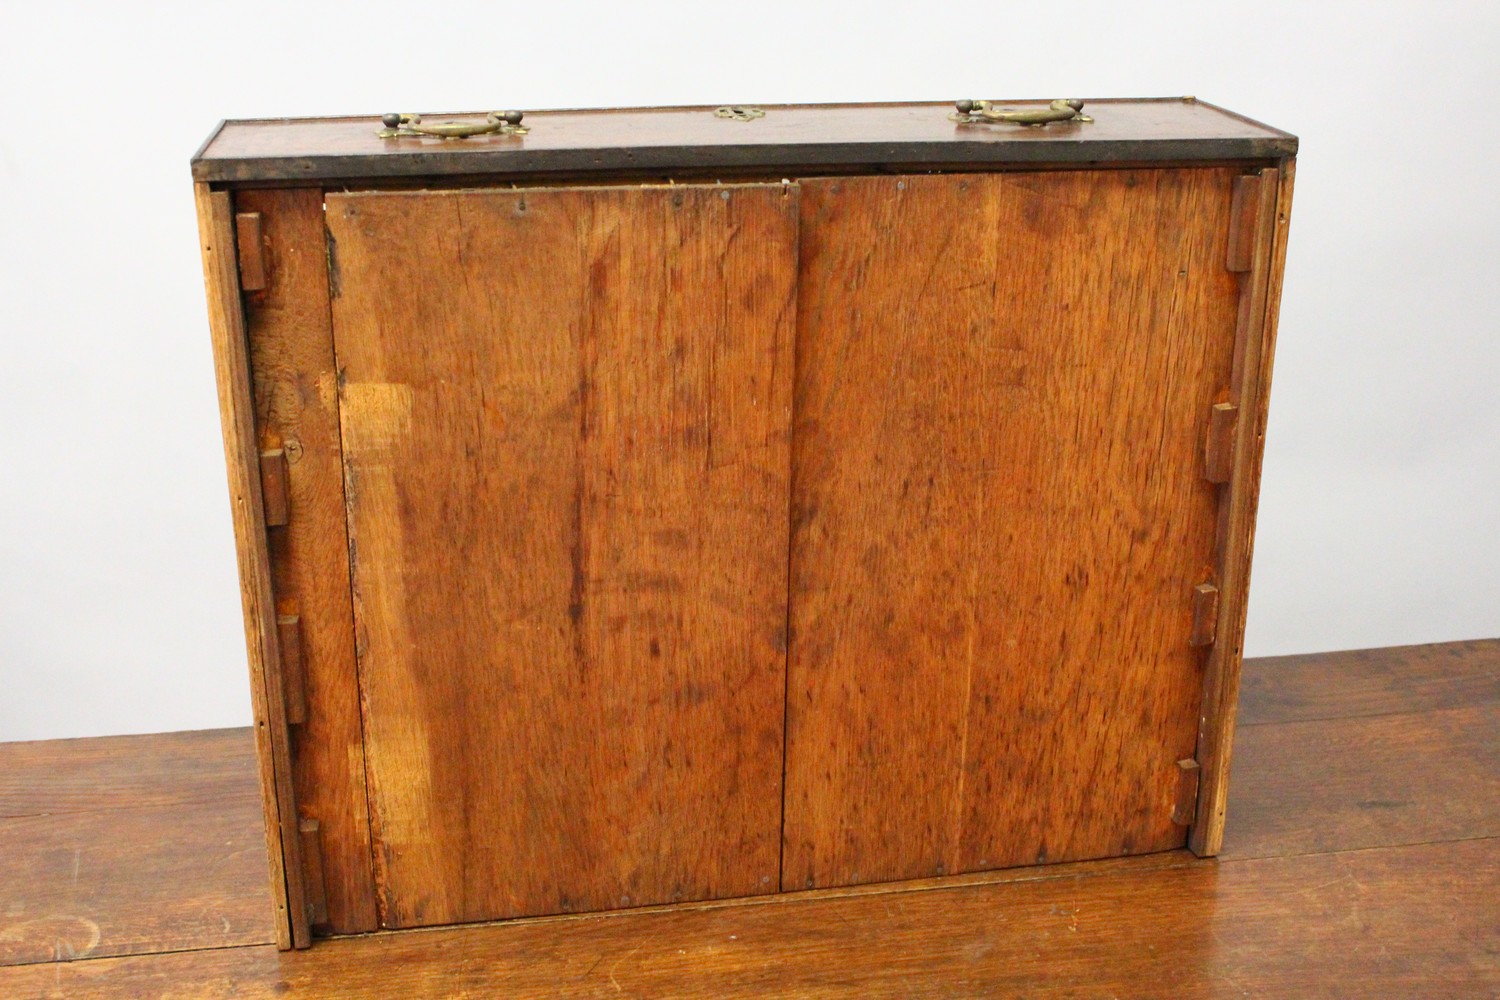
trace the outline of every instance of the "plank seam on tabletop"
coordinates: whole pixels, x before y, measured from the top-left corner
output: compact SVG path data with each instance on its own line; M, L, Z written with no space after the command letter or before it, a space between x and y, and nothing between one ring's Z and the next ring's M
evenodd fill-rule
M268 949L275 953L280 954L273 939L262 942L247 942L239 944L217 945L194 948L180 948L112 954L98 954L70 959L57 959L45 962L35 962L0 966L0 985L3 985L4 974L10 970L28 970L47 965L81 965L88 963L128 960L139 960L185 954L237 951L249 949Z
M1132 872L1101 871L992 882L973 882L954 885L932 885L886 891L870 891L841 895L817 892L782 894L786 898L759 896L694 905L675 904L643 908L481 922L453 925L381 930L372 936L385 937L450 932L459 929L480 931L511 926L533 926L540 923L578 923L602 920L764 905L780 898L784 902L832 902L867 896L884 896L909 892L987 888L1044 881L1076 881ZM1227 865L1242 862L1263 862L1331 855L1367 853L1491 841L1500 844L1500 837L1484 836L1329 851L1222 858L1191 858L1162 870L1172 870L1203 865ZM30 969L39 964L69 965L122 960L141 960L175 955L265 949L275 951L275 942L267 941L196 948L179 948L119 955L98 955L54 962L0 967L0 978L10 969ZM372 935L345 935L339 937L368 939Z
M1237 728L1246 729L1273 726L1289 726L1305 724L1326 723L1347 721L1385 719L1397 717L1414 717L1454 710L1454 708L1475 708L1497 703L1493 701L1479 701L1471 704L1449 708L1437 708L1414 711L1382 711L1365 714L1335 715L1279 720L1268 720L1238 724Z
M1446 846L1488 841L1500 842L1500 836L1490 835L1480 835L1471 837L1439 838L1396 843L1324 850L1296 851L1285 853L1274 853L1225 856L1219 855L1212 859L1215 864L1226 865L1242 862L1357 854L1384 851L1399 851L1413 848Z

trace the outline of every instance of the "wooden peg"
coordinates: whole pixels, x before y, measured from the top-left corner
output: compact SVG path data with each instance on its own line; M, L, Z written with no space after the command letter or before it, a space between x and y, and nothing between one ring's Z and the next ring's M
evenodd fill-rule
M1205 476L1212 483L1226 483L1231 480L1233 471L1235 436L1238 420L1238 408L1234 403L1216 403L1210 410L1209 426L1205 446Z
M1193 604L1193 622L1190 637L1190 645L1197 647L1212 645L1215 641L1219 599L1219 589L1211 583L1203 583L1194 587Z
M1249 272L1253 266L1254 248L1260 205L1260 191L1261 179L1259 175L1245 175L1236 178L1233 186L1226 266L1230 272Z
M1175 802L1171 818L1174 824L1184 826L1192 824L1196 816L1196 809L1200 770L1198 762L1192 759L1182 759L1177 762L1178 774L1178 784Z
M306 722L307 715L304 669L299 615L278 615L277 623L287 724L300 725Z
M288 524L290 511L289 488L289 472L284 450L279 448L261 453L260 458L263 503L265 523L269 528Z
M299 837L301 842L306 905L309 926L327 925L329 919L320 836L320 825L315 819L301 818L298 823Z
M267 275L263 234L262 217L259 212L246 212L236 214L236 238L241 290L246 292L259 291L267 288Z

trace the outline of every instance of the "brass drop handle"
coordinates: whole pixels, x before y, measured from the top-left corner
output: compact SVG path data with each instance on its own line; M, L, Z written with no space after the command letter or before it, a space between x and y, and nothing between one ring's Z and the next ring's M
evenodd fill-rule
M419 114L385 114L381 120L385 127L377 134L382 138L395 138L429 136L447 139L462 139L480 135L497 134L513 135L527 133L529 129L521 125L523 113L518 111L490 112L485 122L460 122L424 123Z
M956 103L956 111L948 115L949 119L962 124L979 123L1010 123L1037 127L1056 122L1093 122L1092 118L1082 114L1083 101L1076 99L1059 99L1051 102L1046 109L1014 110L997 109L991 102L983 100L961 100Z

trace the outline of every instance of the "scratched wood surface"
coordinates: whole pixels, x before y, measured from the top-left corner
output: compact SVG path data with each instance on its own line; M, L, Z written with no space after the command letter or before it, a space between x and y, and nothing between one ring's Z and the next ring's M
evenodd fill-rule
M247 729L0 744L0 966L174 950L264 944L274 940L253 737ZM0 979L0 997L25 996Z
M1411 713L1500 702L1500 638L1436 644L1280 656L1247 661L1241 691L1239 717L1241 727L1268 723Z
M1194 756L1202 653L1190 646L1193 589L1212 572L1216 515L1214 488L1203 478L1202 451L1210 406L1229 378L1236 303L1236 281L1224 268L1232 173L1227 169L833 179L804 182L793 492L792 584L784 886L790 889L1167 849L1183 844L1184 830L1170 821L1180 759Z
M1470 706L1426 712L1248 726L1237 737L1223 856L1236 858L1378 847L1415 842L1500 836L1500 700ZM1261 802L1275 794L1281 806L1275 810L1238 809L1241 802ZM1423 747L1424 767L1410 764L1414 747ZM1301 776L1301 781L1287 781L1286 775Z
M751 185L328 195L328 222L334 243L334 317L370 792L382 923L396 927L769 892L777 887L784 679L788 471L797 210L795 187Z
M1223 858L1239 858L1500 836L1500 639L1288 656L1246 661L1243 702L1236 737Z
M202 802L211 803L227 789L243 791L245 766L256 763L249 736L239 730L208 730L156 734L0 743L0 818Z
M260 214L266 275L263 290L247 294L245 308L258 442L262 450L282 449L286 453L290 507L287 525L269 532L270 562L278 614L299 616L307 719L294 729L293 777L299 814L318 820L330 930L344 933L375 929L376 919L349 577L342 460L337 409L337 381L330 318L322 192L304 189L239 192L235 208Z
M12 987L34 997L102 996L404 998L503 995L509 997L1188 997L1467 998L1493 996L1500 985L1500 859L1494 839L1218 864L1207 859L1184 867L778 905L744 905L355 938L284 955L263 947L8 970Z
M1239 730L1228 835L1220 861L1198 861L1185 852L962 876L965 886L943 889L937 880L772 897L675 914L640 911L320 943L308 953L279 954L274 950L258 845L255 762L249 730L0 745L0 815L53 812L57 826L41 837L8 840L1 822L0 937L8 954L81 956L95 925L112 928L86 960L0 969L0 997L310 997L767 995L776 996L1160 996L1167 980L1173 996L1476 997L1500 993L1500 840L1473 835L1500 827L1500 795L1421 793L1421 782L1450 764L1454 744L1437 731L1468 733L1456 742L1489 747L1488 773L1465 763L1469 776L1494 782L1500 727L1454 721L1452 713L1494 706L1500 642L1485 641L1246 661L1246 688L1276 708L1270 718L1250 700ZM1403 787L1418 794L1380 846L1371 847L1359 801L1398 798ZM243 803L242 851L217 852L214 812ZM229 939L214 913L260 919L259 931ZM1239 856L1237 832L1251 834L1270 855L1253 860ZM127 938L140 951L191 950L121 959L107 958ZM1316 822L1328 835L1311 846L1297 827ZM133 879L131 858L155 854L161 859ZM1475 822L1455 822L1476 806L1489 810ZM109 823L115 812L135 813L141 820ZM83 852L74 883L73 851Z

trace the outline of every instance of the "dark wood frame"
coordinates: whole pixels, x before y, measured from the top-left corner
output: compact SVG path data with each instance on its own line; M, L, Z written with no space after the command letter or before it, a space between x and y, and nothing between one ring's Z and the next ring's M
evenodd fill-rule
M933 102L765 106L770 123L781 112L814 112L831 120L862 114L874 120L838 126L851 133L836 140L800 138L778 143L733 141L752 135L739 130L764 124L727 122L711 143L690 135L651 146L607 145L587 142L553 148L533 148L499 136L457 141L411 140L405 145L383 145L379 139L352 150L338 149L334 129L354 123L371 138L380 126L378 115L316 119L328 131L327 148L311 152L273 134L258 142L254 156L219 151L227 138L236 133L304 123L288 119L223 120L193 158L193 179L216 184L302 184L375 179L545 175L556 181L566 175L758 171L781 178L789 171L850 172L926 169L975 169L1050 165L1092 166L1216 160L1278 160L1296 155L1298 142L1294 135L1190 96L1145 99L1089 99L1087 106L1186 106L1211 112L1223 122L1221 134L1197 135L1168 123L1126 138L1099 138L1078 130L1090 125L1030 129L1010 126L966 126L939 137L907 138L898 131L904 112L921 109L941 122L953 105ZM540 129L587 117L638 118L677 112L710 114L711 106L638 109L570 109L533 112L526 122ZM452 117L482 119L485 112L467 112Z

